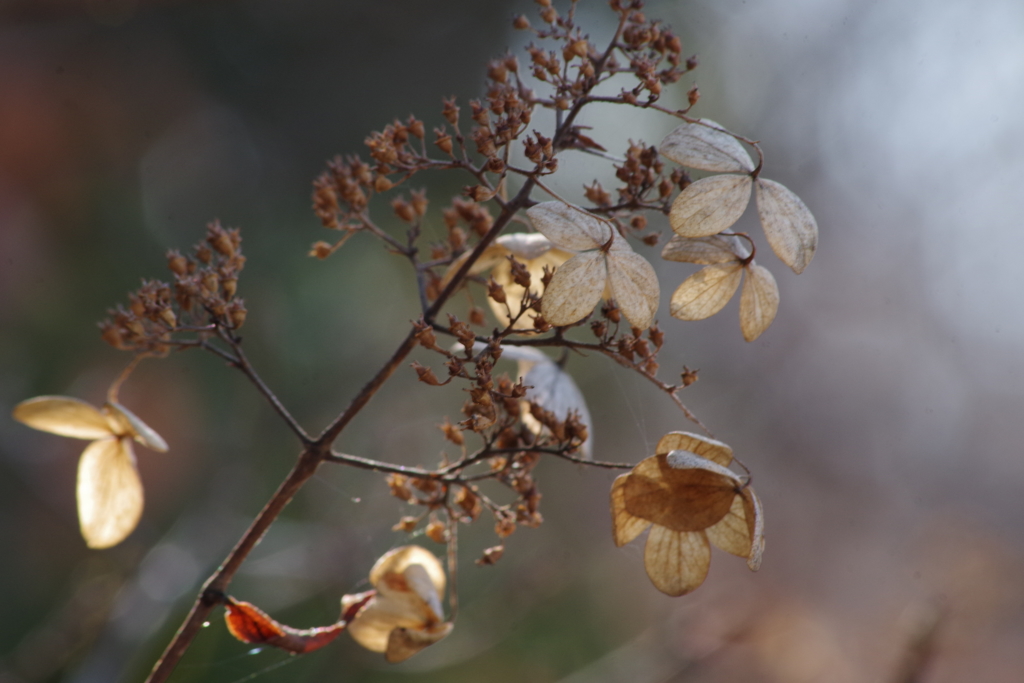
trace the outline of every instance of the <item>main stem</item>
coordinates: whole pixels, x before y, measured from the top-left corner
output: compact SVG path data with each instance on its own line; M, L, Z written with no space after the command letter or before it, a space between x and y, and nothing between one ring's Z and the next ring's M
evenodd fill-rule
M330 454L331 446L344 429L385 383L417 344L414 331L410 330L406 337L382 368L360 391L345 410L311 443L303 449L294 467L217 570L208 578L186 618L147 678L145 683L162 683L166 681L226 591L234 576L244 561L285 507L312 476ZM505 207L488 232L476 246L472 254L427 311L425 317L430 323L461 283L471 266L504 228L517 211L528 203L535 181L532 177L527 179L520 191Z

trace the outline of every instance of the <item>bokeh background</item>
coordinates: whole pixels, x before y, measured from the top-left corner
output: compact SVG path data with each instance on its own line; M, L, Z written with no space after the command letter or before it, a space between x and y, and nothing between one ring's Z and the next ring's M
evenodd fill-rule
M1022 269L1024 6L1016 1L690 0L649 3L647 12L670 23L702 66L665 98L680 103L694 81L704 95L695 111L764 144L767 176L795 190L813 210L821 227L820 252L800 278L766 255L783 293L779 318L755 344L741 341L735 301L713 320L685 324L660 314L670 341L661 361L668 377L685 363L702 371L683 399L752 468L767 517L767 551L761 572L750 574L739 559L716 553L706 585L689 597L668 599L648 584L639 542L618 550L611 543L606 503L612 474L549 461L540 467L545 525L514 533L498 566L479 570L471 560L496 540L485 522L463 531L459 626L447 641L396 667L347 639L301 659L233 642L217 618L198 638L173 681L556 681L987 682L1024 680L1024 452ZM243 229L248 263L239 286L250 309L245 346L269 383L309 430L319 431L389 354L417 310L407 271L368 238L357 238L324 264L304 256L311 242L326 237L309 209L309 183L333 154L361 151L365 134L411 112L437 126L442 95L479 96L486 58L524 44L509 18L533 5L513 0L443 2L0 0L0 405L4 414L29 395L65 393L98 403L127 358L101 342L94 323L143 278L163 277L165 249L193 245L213 217ZM209 574L289 469L297 446L245 379L196 351L142 365L122 392L122 399L169 440L168 455L137 449L148 503L140 529L114 550L88 551L78 534L73 492L79 443L0 421L0 683L133 681L143 678ZM389 528L404 511L377 475L327 466L291 505L233 583L232 593L299 627L332 622L340 594L362 589L374 558L406 540ZM597 458L639 461L665 431L688 427L674 408L645 384L598 357L569 361L595 417ZM406 371L375 399L338 444L347 451L409 464L433 464L443 445L434 426L461 401L414 383ZM595 110L583 120L613 153L633 139L657 143L672 121L621 110ZM566 162L556 189L570 197L603 171L590 159ZM605 4L584 0L579 16L596 39L610 32ZM442 177L429 186L435 211L466 181ZM659 263L665 300L688 272L682 264ZM750 211L740 227L760 233Z

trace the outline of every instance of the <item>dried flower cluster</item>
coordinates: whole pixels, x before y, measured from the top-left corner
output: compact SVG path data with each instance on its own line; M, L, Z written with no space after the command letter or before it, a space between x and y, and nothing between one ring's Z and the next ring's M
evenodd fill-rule
M310 255L327 260L355 235L369 235L408 263L416 277L421 310L399 347L342 412L315 437L307 433L247 361L236 333L247 314L236 287L243 264L240 233L212 224L191 255L168 254L174 283L147 282L102 324L103 336L113 346L143 355L165 355L170 349L203 348L245 373L298 438L303 450L293 470L206 587L149 680L164 681L215 604L225 604L228 628L238 639L302 653L323 646L346 628L361 645L398 662L446 636L454 627L454 608L444 617L445 572L433 554L419 546L402 546L383 556L369 573L373 591L343 598L340 621L318 629L298 630L277 623L253 605L227 596L226 590L239 566L289 500L325 462L382 472L391 494L413 508L400 513L394 531L418 531L449 549L449 572L455 571L458 526L489 517L500 544L477 550L477 565L492 565L506 552L501 542L520 526L539 526L541 491L534 467L545 456L629 472L617 478L610 492L614 542L622 546L649 528L644 563L655 587L672 596L698 588L708 572L711 544L744 558L757 570L763 550L763 514L748 471L737 475L730 447L709 437L674 431L660 440L655 455L636 464L598 461L601 448L584 397L566 368L581 356L599 354L640 375L707 433L678 396L698 375L684 365L675 384L659 379L658 353L667 340L657 321L661 291L655 267L638 250L656 245L665 226L675 233L661 251L664 259L704 266L675 289L668 313L683 320L700 320L720 311L741 285L740 328L748 342L765 333L779 307L779 288L769 271L754 262L754 243L747 235L728 232L745 209L753 186L767 241L777 256L797 274L808 265L816 248L817 227L808 209L790 190L760 177L764 163L759 146L715 123L688 116L700 96L696 86L687 91L688 108L676 111L658 104L665 90L698 65L696 57L683 58L681 39L643 13L641 0L611 0L618 27L607 44L599 48L575 21L576 1L561 14L549 0L539 0L539 27L522 15L513 25L534 34L526 67L509 54L488 64L485 96L464 106L445 99L440 113L445 123L428 134L424 123L412 115L366 137L367 157L336 157L313 183L313 210L324 227L341 235L313 245ZM129 444L133 437L160 451L164 442L112 398L102 412L73 399L42 397L19 405L15 417L36 428L95 440L83 456L79 495L83 534L95 548L115 544L131 531L141 511L141 491ZM448 446L437 467L409 467L331 450L336 439L392 374L406 363L426 390L459 388L466 397L460 416L438 416ZM579 153L609 160L601 135L575 123L582 109L592 106L623 106L657 111L680 121L659 147L631 141L621 159L611 158L619 185L610 192L594 181L568 200L544 185L564 154ZM465 189L433 211L425 189L410 187L415 175L444 171L462 175ZM555 128L539 132L531 124L538 108L554 111ZM408 361L417 346L431 353L428 365ZM597 86L627 81L616 95L597 94ZM484 495L480 483L496 481L498 494ZM461 291L470 302L463 311L452 302ZM692 180L687 169L720 174ZM527 225L526 231L510 232L513 221ZM514 379L502 362L517 362Z

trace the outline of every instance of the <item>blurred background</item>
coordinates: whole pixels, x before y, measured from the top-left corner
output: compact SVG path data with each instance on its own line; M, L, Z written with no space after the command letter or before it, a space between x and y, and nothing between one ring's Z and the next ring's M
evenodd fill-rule
M233 641L216 615L178 669L172 681L555 681L986 682L1024 680L1024 495L1024 379L1022 291L1024 134L1024 6L1015 0L857 2L853 0L690 0L648 3L647 13L669 23L702 65L664 96L679 107L693 82L703 95L694 111L764 144L767 176L802 196L821 226L819 253L800 278L762 249L782 291L779 317L756 343L742 342L735 301L708 322L682 323L667 316L667 298L690 271L638 246L657 265L662 281L663 373L670 381L684 364L702 371L683 399L750 466L766 510L767 549L761 572L750 574L740 559L716 552L704 587L676 600L656 592L644 574L641 541L617 550L610 540L607 493L614 474L550 461L539 466L545 525L513 534L498 565L479 569L471 561L496 540L487 521L462 532L459 625L448 640L395 667L343 637L326 649L298 658ZM362 151L365 134L411 112L438 126L442 96L479 97L487 58L525 44L509 19L534 7L520 0L447 2L0 0L0 405L5 416L19 400L39 394L72 395L98 404L128 358L100 341L95 323L144 278L166 278L164 251L195 244L212 218L242 229L248 262L239 287L249 305L245 345L256 367L309 431L319 432L392 351L417 311L409 273L368 238L357 237L326 263L305 256L312 241L328 238L309 209L310 183L333 155ZM74 470L84 443L35 432L3 417L0 426L0 683L141 681L184 616L197 590L288 471L298 447L244 378L213 358L192 352L142 364L122 391L121 399L169 441L167 455L137 449L148 505L138 530L114 550L89 551L77 533ZM407 539L389 528L405 511L376 474L326 466L293 503L245 566L230 590L297 628L333 622L340 594L367 588L365 575L377 556ZM647 385L602 358L572 358L569 364L596 418L595 455L601 460L639 461L668 430L689 428L674 407ZM444 445L435 426L462 401L414 383L411 371L399 374L345 433L339 448L399 463L433 465ZM619 155L630 138L657 144L673 122L620 108L588 112L593 137ZM579 198L581 183L612 176L589 158L565 161L556 190ZM606 4L585 1L578 15L596 41L609 35ZM430 184L433 222L465 180L444 177ZM739 226L760 238L752 208Z

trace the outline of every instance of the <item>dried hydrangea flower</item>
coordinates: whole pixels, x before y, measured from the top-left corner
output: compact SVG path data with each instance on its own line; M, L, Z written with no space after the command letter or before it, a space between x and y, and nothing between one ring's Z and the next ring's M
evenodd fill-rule
M749 203L750 187L754 184L759 216L769 245L778 257L796 273L802 272L810 262L817 247L818 228L813 215L799 197L779 183L755 176L755 166L749 155L736 138L718 124L708 119L684 123L667 135L660 147L660 154L684 166L701 170L726 173L701 179L686 187L674 200L669 216L672 229L682 237L704 237L718 234L730 228L741 216Z
M601 298L613 298L623 314L632 326L645 330L653 324L659 301L660 289L654 269L644 258L636 254L611 223L575 206L558 201L549 201L532 206L527 213L534 226L558 247L577 254L557 269L544 294L542 310L545 321L556 326L571 325L589 315Z
M640 462L632 471L617 478L610 491L614 541L618 547L628 543L650 527L645 549L644 562L649 578L660 591L673 596L688 594L702 584L709 569L711 543L732 554L747 558L751 571L759 568L764 545L762 507L755 493L740 477L727 468L732 460L732 450L724 443L686 432L670 432L659 441L655 455Z
M76 491L81 533L90 548L106 548L118 544L135 529L143 511L143 492L131 443L133 439L155 451L167 452L167 444L158 434L127 409L115 402L107 402L101 410L75 398L55 396L41 396L21 402L14 409L13 418L35 429L69 437L93 440L83 453L79 462Z
M363 609L349 622L348 631L360 645L374 652L384 652L387 660L393 663L403 661L428 646L446 637L454 625L444 620L441 602L446 583L445 573L438 559L430 552L419 546L403 546L389 551L378 560L370 571L369 580L376 590ZM366 599L366 593L342 597L342 613L349 613L351 605Z

